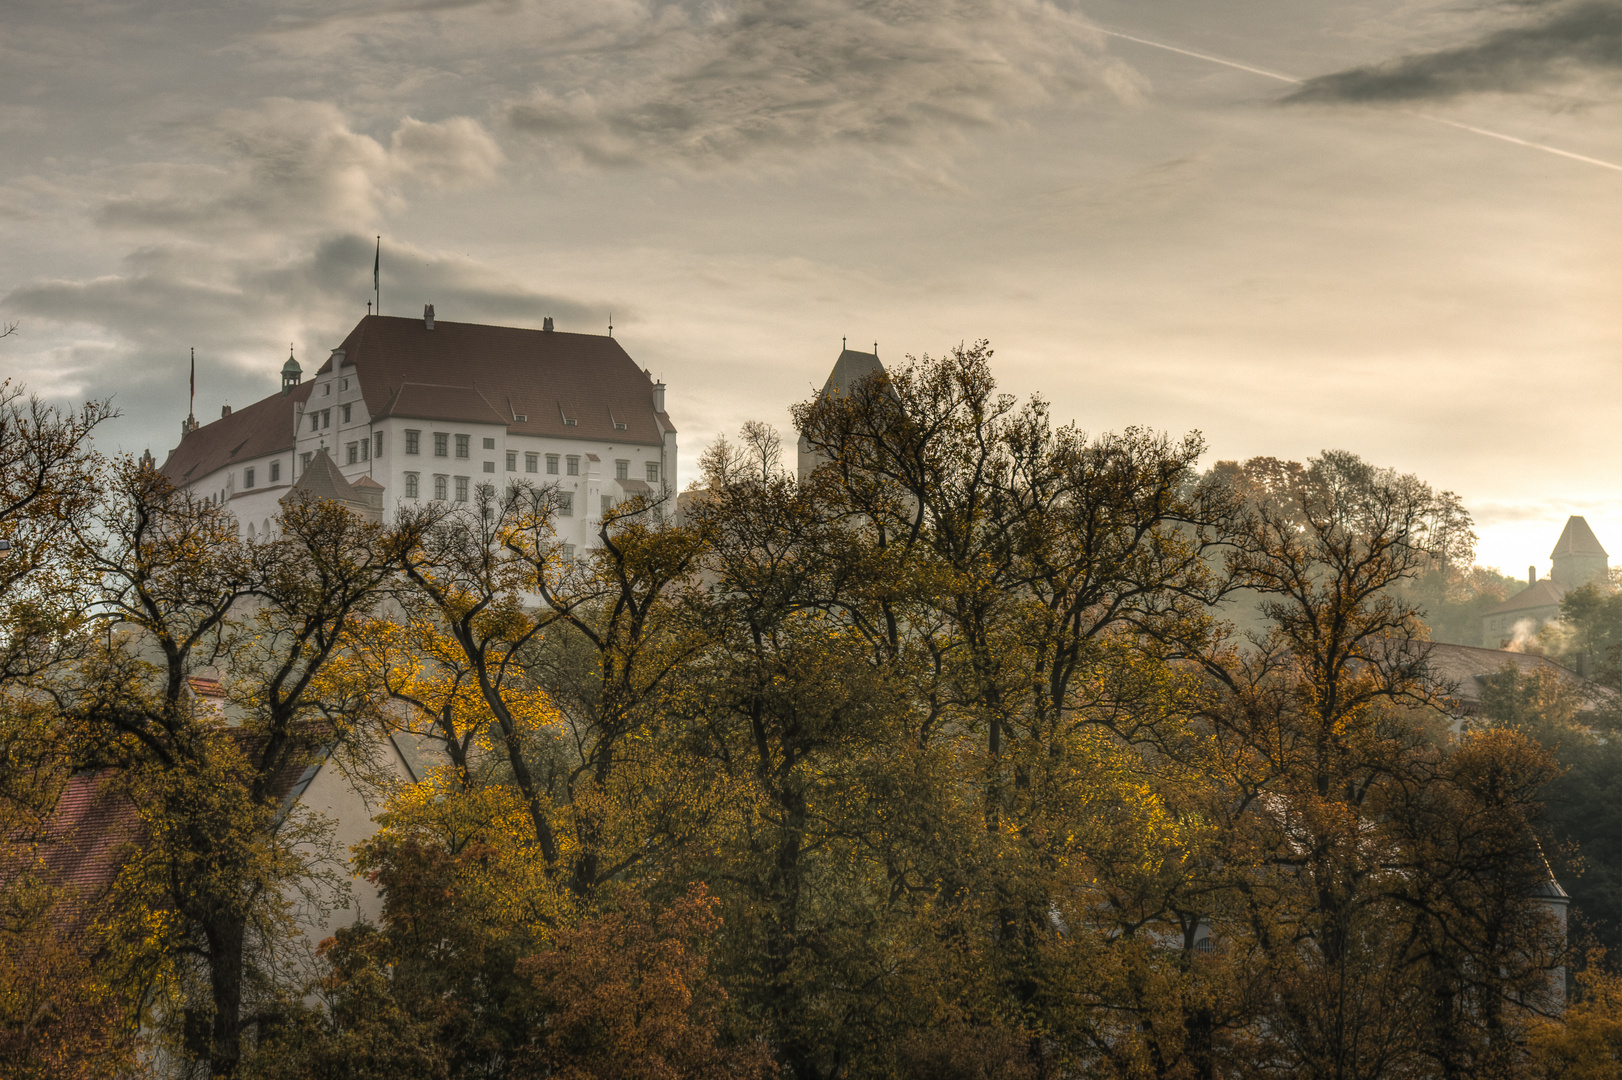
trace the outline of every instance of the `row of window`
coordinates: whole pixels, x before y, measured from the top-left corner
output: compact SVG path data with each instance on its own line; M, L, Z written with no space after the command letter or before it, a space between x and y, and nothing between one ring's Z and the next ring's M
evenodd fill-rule
M268 483L277 483L280 479L280 461L273 461L268 464L267 470L268 474ZM244 489L250 489L256 486L256 467L247 467L244 471Z
M346 449L346 464L353 465L369 460L369 450L372 457L381 457L383 453L383 432L376 432L371 440L364 439L348 443Z
M564 465L564 475L579 476L581 456L545 454L547 475L560 475L560 464ZM435 457L450 457L450 433L432 432ZM421 430L405 430L405 454L416 455L421 453ZM455 434L455 458L470 458L470 435ZM534 452L525 452L524 472L538 473L541 454ZM659 462L645 462L645 476L649 483L659 482ZM518 450L506 450L505 455L505 470L518 471ZM627 459L616 460L616 479L628 479L631 462ZM496 471L494 461L484 461L482 471L491 474ZM495 450L495 438L483 438L483 449ZM381 440L379 436L379 454L381 454Z
M470 478L465 476L450 476L435 473L432 477L433 498L442 501L450 499L450 486L454 482L455 502L468 502L470 491ZM421 474L408 471L405 475L405 498L421 498ZM573 493L561 492L557 494L559 516L573 516ZM604 509L608 508L611 501L604 499Z
M311 411L307 414L310 418L310 430L315 431L330 427L332 418L332 408ZM352 404L343 404L338 407L340 412L340 423L347 424L352 421Z

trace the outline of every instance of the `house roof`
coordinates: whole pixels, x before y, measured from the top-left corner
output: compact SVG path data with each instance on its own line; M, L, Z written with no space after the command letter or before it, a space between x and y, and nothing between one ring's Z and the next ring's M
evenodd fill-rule
M1530 585L1487 612L1488 616L1549 607L1558 607L1565 594L1569 591L1568 587L1549 579L1544 579Z
M1598 540L1583 516L1572 515L1568 520L1551 554L1551 558L1567 555L1596 555L1607 558L1608 554Z
M512 433L659 446L672 425L653 408L653 382L613 337L436 320L431 331L421 319L372 315L363 317L340 346L342 365L356 368L367 409L371 415L505 424ZM333 370L331 357L317 375Z
M356 502L360 500L352 484L344 478L340 470L325 449L321 448L315 451L300 477L283 500L305 493L317 499L345 502Z
M1508 666L1524 677L1540 671L1551 673L1562 683L1582 690L1589 700L1616 698L1616 692L1596 684L1545 656L1521 652L1441 643L1430 643L1424 646L1427 663L1433 681L1439 686L1446 687L1466 711L1480 707L1482 679L1498 674Z
M307 401L312 387L306 382L285 395L278 393L184 434L179 444L170 453L159 471L174 485L181 486L231 464L294 449L296 437L295 405Z
M40 835L31 843L27 858L18 858L16 850L7 854L5 876L31 869L48 883L65 889L66 893L50 916L60 930L81 932L94 917L97 903L106 896L131 854L146 842L148 834L139 809L116 768L85 770L71 777ZM284 815L288 800L303 791L298 786L318 763L296 756L279 769L268 785L268 797L282 806ZM241 731L232 733L253 757L263 747L263 739Z

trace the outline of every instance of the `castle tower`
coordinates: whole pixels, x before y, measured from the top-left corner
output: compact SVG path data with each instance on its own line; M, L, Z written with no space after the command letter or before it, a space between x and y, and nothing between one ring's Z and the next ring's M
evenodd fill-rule
M819 396L824 397L846 393L864 379L885 372L875 349L870 353L856 351L843 348ZM803 482L821 461L821 455L812 450L806 437L802 434L798 443L797 476Z
M1606 576L1608 569L1608 556L1583 516L1570 516L1550 557L1552 562L1551 580L1568 588L1576 588Z

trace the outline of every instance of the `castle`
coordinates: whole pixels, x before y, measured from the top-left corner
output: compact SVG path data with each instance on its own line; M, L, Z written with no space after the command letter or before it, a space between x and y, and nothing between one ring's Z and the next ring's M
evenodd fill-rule
M1608 573L1608 555L1583 516L1570 516L1551 554L1551 572L1549 577L1540 581L1535 567L1529 567L1528 586L1483 615L1482 642L1490 648L1533 637L1542 626L1559 619L1561 601L1569 591L1595 581L1603 581Z
M421 319L368 315L360 321L307 382L293 355L283 365L281 391L202 426L190 416L161 470L174 486L232 509L246 538L274 535L280 500L299 485L322 497L339 499L374 520L422 500L469 502L479 485L522 480L559 488L558 538L569 548L589 546L604 510L633 495L663 494L675 485L677 433L665 409L665 386L634 362L613 337L556 331L548 317L540 330L437 321L430 305Z

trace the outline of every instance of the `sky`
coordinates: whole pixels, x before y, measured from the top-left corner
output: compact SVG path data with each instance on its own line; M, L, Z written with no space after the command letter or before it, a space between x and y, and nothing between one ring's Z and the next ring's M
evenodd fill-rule
M752 418L791 434L787 409L820 386L845 339L890 363L986 337L1002 388L1050 401L1054 417L1095 433L1135 426L1204 434L1207 462L1347 449L1460 494L1477 521L1479 560L1519 576L1546 559L1568 514L1584 514L1618 563L1622 556L1622 0L702 0L387 0L290 2L9 0L0 9L0 324L0 374L61 403L111 396L122 414L99 437L108 451L168 453L186 413L188 350L197 350L197 415L205 421L274 392L289 346L311 372L366 311L376 236L382 236L382 311L450 320L607 332L667 385L687 483L704 444Z

